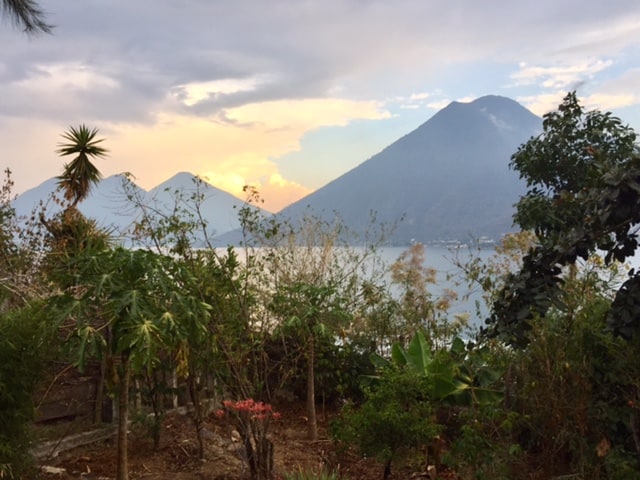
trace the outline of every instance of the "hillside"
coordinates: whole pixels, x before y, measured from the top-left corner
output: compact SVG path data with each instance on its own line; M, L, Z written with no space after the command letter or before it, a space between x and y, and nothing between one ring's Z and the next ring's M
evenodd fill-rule
M279 217L295 222L308 211L330 220L339 215L352 230L361 234L370 228L371 215L375 214L377 225L396 226L387 240L392 245L406 245L412 242L434 243L484 237L496 239L512 229L513 206L525 190L516 173L508 169L510 158L520 145L541 130L541 120L516 102L504 97L486 96L469 103L453 102L416 129L353 169L278 213ZM207 235L219 246L238 243L239 239L238 209L244 205L244 201L203 181L197 183L193 174L181 172L147 192L134 184L130 185L131 191L143 202L166 216L178 208L188 215L201 216L207 223ZM125 234L140 213L131 205L123 188L123 177L116 175L103 180L80 206L82 212L116 234ZM56 179L50 179L39 186L22 194L15 200L14 205L19 215L27 217L39 202L45 202L50 215L60 208L48 199L56 187ZM193 200L200 198L199 212L195 211ZM202 243L202 238L196 238L196 244Z
M522 143L541 130L541 120L516 102L503 97L486 96L469 103L453 102L415 130L398 140L370 159L313 193L281 211L279 215L294 221L308 209L321 216L330 218L337 212L348 226L362 233L367 228L371 212L375 212L377 221L389 225L398 224L390 240L392 244L405 245L417 240L424 243L452 240L463 241L484 236L497 239L512 228L513 205L524 191L524 185L508 167L510 157Z

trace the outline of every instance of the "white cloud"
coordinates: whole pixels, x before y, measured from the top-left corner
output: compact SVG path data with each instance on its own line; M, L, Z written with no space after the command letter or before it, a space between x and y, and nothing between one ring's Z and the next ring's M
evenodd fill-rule
M426 105L433 110L439 110L445 107L451 103L451 100L447 99L444 99L436 101L432 102L430 102Z
M269 129L301 129L305 131L323 126L343 126L355 119L380 119L389 118L390 114L375 101L360 101L335 98L310 98L312 99L286 100L254 103L231 109L225 112L227 118L242 124L260 124Z
M417 120L423 109L441 109L454 97L466 102L474 92L519 96L540 114L556 107L567 89L588 79L587 99L595 104L620 105L635 102L639 75L614 74L624 63L636 65L640 39L640 1L603 2L599 0L540 0L536 2L421 1L409 0L325 1L249 0L238 2L143 0L94 0L79 9L73 1L51 0L46 5L56 29L54 36L29 39L9 27L0 29L0 44L11 45L0 58L1 122L9 122L0 129L0 157L18 159L34 176L50 174L39 166L44 151L53 151L51 132L62 132L68 125L86 122L106 133L114 152L110 166L133 171L139 177L162 181L177 168L215 175L230 184L270 178L277 185L278 166L265 161L299 149L303 133L326 126L349 126L356 119L381 120L390 117L389 110ZM29 143L46 145L40 149L8 146L14 135L29 138ZM363 160L358 157L332 166L335 177ZM510 79L505 70L515 61L523 62ZM300 185L313 183L300 177L284 180ZM305 165L307 178L314 177L314 167Z
M609 59L605 60L601 59L593 59L591 60L552 66L529 65L525 62L520 62L518 71L512 74L511 77L515 82L516 86L540 85L545 88L571 90L576 88L580 83L592 78L596 74L612 66L614 62Z
M261 84L265 83L269 77L257 75L249 78L227 79L214 80L202 82L194 82L178 85L172 89L172 95L187 106L192 106L204 100L221 95L227 95L241 92L254 91Z

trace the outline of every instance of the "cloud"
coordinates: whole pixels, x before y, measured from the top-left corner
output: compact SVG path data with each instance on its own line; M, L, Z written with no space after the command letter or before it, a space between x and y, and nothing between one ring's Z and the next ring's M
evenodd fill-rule
M255 91L259 85L267 80L266 76L254 76L246 78L234 78L195 82L178 85L172 88L171 93L178 100L188 106L192 106L209 99L218 97L222 95L228 95L235 94L240 92Z
M308 161L289 179L277 162L282 155L301 150L300 138L324 126L352 127L358 118L386 125L391 112L411 118L403 132L410 131L410 122L421 123L422 110L443 108L451 98L466 99L473 93L498 93L525 99L539 112L556 106L568 86L587 80L584 94L595 102L616 105L634 102L637 75L623 79L622 66L637 65L637 47L640 43L640 4L635 0L604 2L593 0L541 0L537 2L418 1L410 0L323 1L251 0L240 2L189 0L174 2L166 0L92 0L79 5L65 0L50 0L46 6L56 27L54 35L28 39L6 25L0 29L0 44L11 45L0 58L0 154L33 183L42 181L60 165L53 152L59 133L72 124L87 123L104 133L113 152L104 173L130 170L149 187L180 170L213 174L229 185L255 182L268 188L302 192L313 182L315 165ZM334 178L364 160L359 157L334 163L327 154L323 160L324 176ZM511 78L491 70L480 76L474 74L486 63L505 70L523 61ZM335 144L330 147L347 151L349 146ZM43 158L54 159L43 168Z
M640 95L637 91L637 86L640 81L640 69L626 70L622 75L614 75L607 80L596 83L594 82L576 85L579 99L582 105L587 109L595 109L603 111L608 111L632 106L640 104ZM543 115L548 112L555 111L570 88L559 88L533 95L520 96L516 99L537 115Z
M252 184L263 190L269 208L278 209L287 201L310 192L308 187L284 177L273 159L299 149L302 136L310 130L328 125L344 125L355 119L385 118L390 115L373 102L346 101L339 99L309 99L296 101L267 102L231 109L226 114L235 122L221 122L203 118L172 114L160 114L153 125L133 124L110 124L105 131L111 133L107 144L112 145L112 159L108 167L116 171L131 171L143 187L150 188L161 182L177 171L186 170L209 179L215 186L241 197L243 185Z
M255 103L235 108L226 112L227 118L240 124L259 124L268 130L293 129L301 132L327 125L338 125L343 126L355 119L380 119L389 118L390 114L381 109L381 105L373 101L359 101L334 98L312 98L297 100L287 100Z
M640 95L631 93L620 93L616 94L602 93L595 93L584 98L583 101L584 105L588 108L598 109L604 111L626 107L632 105L636 105L640 103Z
M556 89L573 90L580 84L592 78L596 74L612 66L613 60L593 59L573 64L568 64L548 66L529 65L525 62L521 62L519 66L519 70L510 76L515 82L515 86L530 85L537 85L551 89Z
M260 193L261 196L264 200L264 207L273 212L277 212L296 201L311 193L311 189L292 181L286 179L278 173L275 173L258 183L253 183Z
M530 96L521 96L516 99L518 101L536 115L541 116L552 111L555 111L562 100L567 93L565 90L559 90L551 93L547 93Z
M434 110L439 110L449 105L453 101L447 98L443 98L443 99L427 103L428 107ZM468 96L464 96L466 97L459 98L455 101L462 103L467 103L472 101L477 97Z

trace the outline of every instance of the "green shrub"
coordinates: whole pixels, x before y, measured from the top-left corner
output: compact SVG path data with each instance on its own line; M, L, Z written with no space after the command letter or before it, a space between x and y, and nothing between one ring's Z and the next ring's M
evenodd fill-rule
M29 452L30 441L29 428L34 416L33 396L37 385L42 376L44 365L52 350L50 332L35 307L0 314L0 478L22 478L29 473L32 461Z
M438 434L440 429L435 420L431 399L427 397L428 387L428 379L420 376L409 370L400 370L389 368L384 371L378 381L365 388L365 402L359 407L349 405L345 407L338 418L332 422L332 433L335 439L345 444L356 446L362 455L375 457L385 464L385 478L390 474L392 462L416 453L423 447L429 445Z

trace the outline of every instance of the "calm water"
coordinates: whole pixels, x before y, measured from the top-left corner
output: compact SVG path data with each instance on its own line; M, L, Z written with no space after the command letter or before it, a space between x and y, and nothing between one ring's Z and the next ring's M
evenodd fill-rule
M462 264L469 258L470 253L468 248L460 248L457 252L452 248L441 246L425 246L425 266L435 269L437 273L437 283L430 286L429 290L435 298L447 290L453 290L458 295L458 300L453 302L449 311L451 315L469 313L469 322L472 327L482 326L487 315L486 309L481 309L481 316L477 314L476 302L483 306L482 298L479 289L472 290L462 281L461 272L455 264L454 260L457 255ZM398 259L403 252L407 251L409 247L387 247L378 249L378 255L383 262L389 266ZM474 249L473 254L486 261L495 251L491 248L485 248L480 250ZM237 249L241 261L243 257L242 248ZM225 254L222 248L219 253Z
M465 313L469 314L471 325L476 327L484 324L484 320L487 315L486 309L482 308L480 318L476 311L476 302L484 306L479 288L471 289L462 281L460 269L456 266L454 261L456 257L463 263L468 259L470 253L468 248L462 247L457 251L451 248L440 246L425 246L425 266L435 269L437 273L437 284L430 288L431 293L435 296L442 294L445 290L452 290L458 294L458 300L453 303L450 311L452 315ZM407 250L407 247L388 247L380 250L380 256L386 263L390 264L397 260L402 253ZM480 250L473 250L473 254L486 261L495 251L491 248L485 248Z

